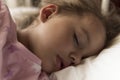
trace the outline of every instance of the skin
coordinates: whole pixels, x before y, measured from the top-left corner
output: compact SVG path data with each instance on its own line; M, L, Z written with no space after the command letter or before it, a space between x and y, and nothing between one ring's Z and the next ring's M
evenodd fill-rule
M82 58L83 58L97 54L98 54L103 47L105 43L106 36L106 32L102 23L96 16L90 13L86 13L82 16L79 16L74 14L66 15L62 14L58 14L58 6L51 4L52 5L48 5L41 9L40 12L38 19L39 19L39 23L33 23L36 25L33 25L22 30L18 30L18 40L22 43L36 55L42 60L42 68L45 72L49 73L60 70L61 69L71 65L76 65L80 64Z

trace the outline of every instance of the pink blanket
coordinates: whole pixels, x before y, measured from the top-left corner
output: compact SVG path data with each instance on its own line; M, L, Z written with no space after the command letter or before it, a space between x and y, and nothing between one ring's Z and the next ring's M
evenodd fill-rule
M41 71L41 60L37 57L31 52L20 43L17 40L16 30L16 26L12 19L11 18L9 11L5 4L2 3L2 0L0 0L0 80L49 80L46 74L42 72Z

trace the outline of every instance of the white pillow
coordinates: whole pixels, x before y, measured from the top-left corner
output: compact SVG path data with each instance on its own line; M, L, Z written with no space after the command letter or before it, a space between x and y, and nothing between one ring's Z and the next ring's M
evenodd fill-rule
M85 62L84 63L77 66L76 67L72 66L71 66L67 68L62 70L55 73L54 74L57 78L57 80L120 80L120 33L112 42L111 40L111 44L110 47L105 49L97 56L93 56L86 59L85 58Z

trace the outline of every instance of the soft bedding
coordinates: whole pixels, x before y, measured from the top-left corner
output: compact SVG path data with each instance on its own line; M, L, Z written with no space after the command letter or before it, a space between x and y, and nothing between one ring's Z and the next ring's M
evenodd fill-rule
M102 51L101 52L100 54L96 56L92 56L86 59L82 62L83 63L79 65L75 67L76 66L71 66L64 69L60 71L56 72L52 74L52 77L56 77L57 79L58 80L120 80L120 33L116 38L112 40L110 46ZM15 17L18 16L17 14L13 15L15 14L11 14ZM16 11L15 11L16 13L18 12ZM26 12L25 12L23 13L28 13ZM32 11L32 8L31 9ZM19 22L19 19L18 20Z

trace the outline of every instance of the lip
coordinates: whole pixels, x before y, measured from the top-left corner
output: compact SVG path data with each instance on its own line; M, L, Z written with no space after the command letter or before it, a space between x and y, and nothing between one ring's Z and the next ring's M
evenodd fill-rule
M64 65L62 59L59 55L57 55L56 62L56 66L58 70L60 70L64 68Z

